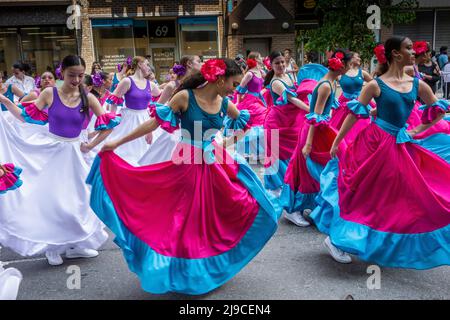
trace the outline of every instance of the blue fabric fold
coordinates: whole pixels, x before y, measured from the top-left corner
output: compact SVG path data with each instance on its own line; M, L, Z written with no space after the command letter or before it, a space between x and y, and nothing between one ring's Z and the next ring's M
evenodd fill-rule
M294 92L286 88L283 92L281 96L273 102L277 106L281 106L286 105L289 103L288 99L288 95L289 95L293 97L297 97L297 94Z
M276 190L280 188L284 185L284 179L287 169L290 160L278 160L271 166L265 169L264 178L264 185L267 190Z
M381 129L393 136L396 137L396 144L413 143L419 145L424 148L434 153L443 159L450 164L450 135L442 133L432 135L423 139L413 139L407 132L408 124L401 128L397 127L382 119L378 118L374 121Z
M422 270L450 264L450 225L431 232L415 234L402 234L379 231L365 225L342 219L340 215L338 185L339 165L336 157L328 162L321 175L321 193L315 198L318 205L313 211L310 216L319 230L324 233L329 235L333 244L344 251L357 256L362 260L386 267L410 268Z
M242 130L248 128L248 122L250 119L250 114L248 110L240 110L240 112L239 116L235 119L230 118L228 115L224 118L223 124L225 128L224 134L227 136L230 134L229 130L235 131Z
M169 124L165 126L160 123L163 129L164 129L170 132L168 127L170 126L172 130L172 131L178 128L180 123L180 118L178 114L174 113L172 109L168 106L163 104L155 103L151 103L154 107L154 109L152 109L152 116L155 116L160 120L167 124Z
M248 88L247 87L243 87L239 85L238 85L236 89L237 92L241 94L244 94L248 92Z
M356 116L363 118L369 118L370 116L369 107L364 105L360 102L357 100L352 100L347 103L347 106L351 113L352 113Z
M273 203L263 188L255 174L247 166L239 166L238 178L248 189L254 198L258 201L260 208L250 228L237 245L228 251L219 255L199 259L179 258L163 255L158 253L128 230L119 217L115 209L114 205L105 188L100 171L100 164L101 160L97 155L86 182L92 186L90 204L96 214L117 237L113 240L121 249L131 271L137 274L144 290L155 294L162 294L168 292L175 292L193 295L203 294L215 289L229 280L256 256L275 232L277 228L277 220L281 212L280 207Z
M22 173L22 169L18 167L14 167L14 170L13 175L17 178L16 182L5 190L0 190L0 194L4 194L9 191L15 190L22 186L23 182L20 178L20 174ZM5 174L7 174L6 172Z
M421 105L419 108L419 110L425 110L433 107L437 107L441 108L444 112L450 111L450 102L444 99L440 99L436 101L436 102L429 106L427 105Z
M306 64L301 67L297 75L297 82L300 84L302 81L307 80L314 80L318 81L320 80L327 74L329 70L324 66L320 64L310 63L311 64Z
M308 121L318 123L327 123L329 122L331 118L328 114L326 115L320 115L314 112L313 112L306 114L305 117Z

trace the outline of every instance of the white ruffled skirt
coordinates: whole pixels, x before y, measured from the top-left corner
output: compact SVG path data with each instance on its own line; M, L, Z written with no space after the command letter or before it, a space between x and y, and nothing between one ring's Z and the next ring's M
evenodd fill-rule
M0 201L0 244L13 250L23 256L30 256L50 251L62 253L71 247L97 249L107 240L108 236L102 223L90 208L90 189L85 181L89 172L89 168L80 149L80 139L66 139L47 133L37 133L25 139L17 135L4 118L0 118L0 161L11 162L23 169L21 176L23 184L20 188L2 195Z
M116 140L130 133L140 125L151 118L147 109L143 110L137 110L126 108L120 110L122 121L111 133L106 140L109 141ZM146 141L144 136L140 138L122 145L115 150L115 153L130 164L135 166L139 164L139 161L147 151L150 145Z
M177 130L172 133L170 133L159 127L153 133L153 140L145 154L142 157L139 162L140 167L141 166L159 163L171 160L173 152L175 149L181 138L181 131Z

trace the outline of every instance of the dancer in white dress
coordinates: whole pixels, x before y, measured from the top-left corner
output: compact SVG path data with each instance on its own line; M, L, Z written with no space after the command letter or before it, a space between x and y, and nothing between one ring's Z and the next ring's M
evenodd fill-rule
M108 138L108 140L116 140L127 134L146 121L150 119L148 108L153 94L159 93L158 86L145 78L151 73L150 65L147 59L138 56L133 58L131 67L128 73L129 76L121 80L116 89L108 98L106 101L109 105L111 112L116 112L117 108L125 102L126 106L120 110L121 118L121 123ZM116 153L131 164L137 165L139 161L147 150L149 145L144 137L134 141L115 150Z
M89 205L90 190L85 183L88 173L89 167L83 158L83 153L87 153L106 137L118 122L114 115L106 114L93 94L86 94L81 84L84 78L85 66L84 60L78 56L67 56L62 63L62 72L64 76L64 82L61 88L46 88L35 102L26 104L20 108L0 94L0 102L4 104L14 116L25 121L37 124L49 123L49 132L36 134L26 140L17 135L8 122L0 117L0 153L2 161L14 163L23 169L22 178L24 184L20 189L3 196L0 202L0 244L24 256L29 256L45 253L50 265L58 265L64 263L60 255L65 252L67 258L94 257L98 255L97 249L107 240L108 235L104 230L104 226L92 211ZM90 109L98 116L97 130L103 130L96 140L88 144L79 142L83 123ZM41 111L48 106L48 114Z

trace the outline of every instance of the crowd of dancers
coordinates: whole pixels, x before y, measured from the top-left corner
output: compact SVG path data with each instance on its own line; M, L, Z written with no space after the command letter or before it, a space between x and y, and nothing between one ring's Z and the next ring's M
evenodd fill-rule
M106 226L112 231L131 271L137 274L144 290L153 293L178 292L188 294L203 294L221 286L253 259L275 233L281 215L299 227L314 225L327 236L323 243L337 262L350 264L352 256L381 266L424 269L450 264L450 119L446 118L449 102L436 96L417 70L414 62L429 51L429 46L396 35L374 49L379 65L376 73L372 75L362 69L358 53L336 48L325 65L307 64L296 75L290 59L278 51L263 59L258 52L251 52L245 62L231 59L211 59L203 64L198 56L185 56L171 69L169 81L159 86L156 82L149 61L143 57L128 58L113 75L97 70L86 76L86 62L79 56L65 56L56 73L46 72L39 77L38 89L28 90L15 84L0 83L0 244L23 256L45 255L50 265L62 265L65 258L93 258L107 239ZM21 277L16 269L0 269L0 293L11 296ZM248 161L261 161L265 169L263 182L252 169ZM343 91L336 97L337 82ZM58 77L62 84L55 86Z

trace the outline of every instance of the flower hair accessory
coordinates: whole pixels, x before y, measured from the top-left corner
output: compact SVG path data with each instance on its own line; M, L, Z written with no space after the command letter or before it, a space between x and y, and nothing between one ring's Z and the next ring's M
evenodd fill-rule
M383 44L380 44L375 47L374 52L376 56L377 60L380 64L384 64L387 63L387 59L385 53L385 48Z
M344 67L344 65L341 59L340 59L335 56L335 57L328 60L328 66L331 70L335 71L339 70Z
M337 52L335 55L335 57L342 61L344 58L344 54L341 52Z
M132 64L132 59L129 55L126 60L124 62L129 68ZM117 66L118 72L121 72L123 68L123 64L118 64Z
M221 76L225 75L226 71L226 65L224 61L220 59L211 59L202 65L201 69L201 73L205 79L207 81L211 83L217 81L219 76Z
M35 86L38 88L40 88L41 84L41 78L40 76L36 76L35 79Z
M56 67L55 74L59 80L63 80L62 69L62 67L61 62L57 68Z
M273 69L272 68L270 61L270 57L266 57L263 61L263 62L265 66L269 71Z
M183 65L177 64L175 64L172 69L174 73L178 75L179 76L184 76L186 73L186 69Z
M428 50L428 46L427 42L423 41L417 41L413 43L413 48L417 56L421 55L427 52Z
M251 69L256 67L257 65L257 61L254 59L247 59L246 64L247 62L248 69Z
M104 81L101 74L98 72L96 72L92 77L93 85L96 87L101 87L103 85Z

